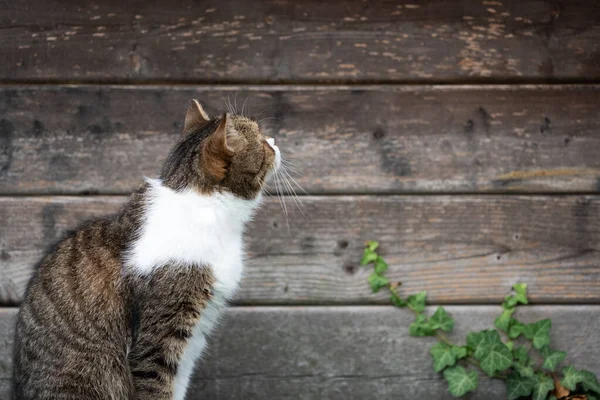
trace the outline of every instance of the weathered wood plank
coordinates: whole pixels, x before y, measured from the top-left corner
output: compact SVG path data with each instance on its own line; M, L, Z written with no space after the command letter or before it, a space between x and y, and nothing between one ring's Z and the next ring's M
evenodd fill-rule
M402 288L407 293L428 289L432 301L439 303L475 302L480 303L499 303L514 282L528 282L533 302L600 302L600 196L336 196L304 198L308 219L304 219L291 200L287 199L291 222L289 229L277 199L269 197L247 234L250 256L242 288L237 298L238 304L317 304L371 303L388 304L386 295L372 295L366 281L371 270L358 266L364 242L370 239L380 240L383 254L391 265L390 277L404 282ZM58 238L65 229L74 227L85 218L115 212L123 202L123 197L0 197L0 301L4 304L19 304L34 264L41 256L43 249Z
M225 110L224 99L236 100L240 110L247 97L246 111L272 118L264 122L266 132L277 139L280 147L302 175L297 181L311 193L494 192L541 192L600 191L600 85L563 85L557 86L446 86L250 87L192 87L188 86L136 87L52 86L0 87L0 193L126 193L138 186L143 175L152 176L156 174L169 149L179 136L185 107L192 96L205 101L213 114Z
M208 354L194 377L188 399L317 399L451 399L441 376L433 371L429 350L433 342L430 338L412 338L408 336L408 326L413 318L410 312L384 307L262 307L258 308L234 308L227 311L223 322L210 340ZM568 352L567 362L600 374L600 344L596 334L600 328L600 306L539 306L519 308L518 315L524 322L531 322L543 318L553 318L552 337L553 347ZM494 317L500 313L500 307L468 307L455 306L447 308L457 320L455 331L450 337L458 343L464 343L467 331L491 328ZM0 315L0 396L8 398L11 361L12 328L15 311L4 309ZM502 383L481 377L480 389L470 399L500 400L507 398Z
M1 80L126 81L171 80L221 83L228 82L266 81L270 82L395 81L509 79L585 79L598 80L600 76L600 8L596 1L566 0L556 4L541 0L513 0L493 3L475 0L414 2L389 0L365 3L359 0L332 3L313 0L274 0L252 3L236 0L223 3L218 0L205 1L200 5L190 0L162 2L112 0L85 4L76 1L42 0L11 1L1 0L0 24L3 33L0 37L0 76Z

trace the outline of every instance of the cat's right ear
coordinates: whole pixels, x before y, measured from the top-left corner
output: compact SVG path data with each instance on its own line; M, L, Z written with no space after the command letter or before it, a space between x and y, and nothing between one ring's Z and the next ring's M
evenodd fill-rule
M186 115L182 134L185 135L198 130L205 126L210 120L209 116L204 110L200 103L195 99L190 101Z

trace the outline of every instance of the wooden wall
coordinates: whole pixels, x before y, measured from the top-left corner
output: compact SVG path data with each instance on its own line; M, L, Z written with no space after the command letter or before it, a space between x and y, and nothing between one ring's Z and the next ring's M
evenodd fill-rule
M158 0L142 1L0 0L0 306L0 398L8 397L13 320L34 263L61 233L87 218L114 212L144 176L154 176L181 130L188 99L202 100L212 113L225 111L227 99L252 115L272 117L263 124L301 174L296 179L312 195L301 197L308 213L305 219L288 198L289 225L276 198L269 199L248 233L250 259L242 289L213 339L208 357L195 376L190 399L302 399L449 398L443 380L431 369L428 340L408 338L409 314L389 307L386 297L371 294L366 281L369 271L358 266L364 241L377 238L391 266L391 276L403 280L406 293L428 289L432 304L448 304L457 321L457 339L468 329L489 327L512 283L528 282L533 305L521 311L525 320L553 317L553 341L581 366L600 374L600 284L600 3L587 0L325 1L305 0L226 1ZM502 399L506 395L497 383L485 383L472 399Z

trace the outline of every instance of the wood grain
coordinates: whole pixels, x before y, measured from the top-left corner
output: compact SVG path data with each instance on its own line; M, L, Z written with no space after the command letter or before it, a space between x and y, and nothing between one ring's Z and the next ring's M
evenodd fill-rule
M434 303L499 303L515 282L529 283L531 299L538 303L600 303L600 246L600 196L332 196L304 198L307 219L303 218L290 199L286 199L290 217L289 228L277 198L268 198L247 235L250 256L241 290L236 300L238 304L388 304L385 294L372 295L366 281L371 269L358 266L365 240L376 239L381 242L382 253L391 265L389 277L403 282L402 290L405 294L427 289ZM0 197L0 303L19 304L33 266L41 256L43 249L57 240L65 230L73 228L86 218L116 212L125 199L121 197Z
M111 86L7 86L0 88L0 194L129 193L146 176L155 176L169 149L179 136L187 103L193 96L205 102L212 116L226 109L224 101L230 100L240 110L246 102L245 113L268 118L263 124L266 133L275 137L285 157L293 162L300 175L297 180L309 192L315 194L346 193L535 192L598 192L600 186L600 85L529 86L363 86L309 87L276 86L264 87L163 86L159 87Z
M228 310L221 325L209 341L208 355L193 378L188 399L352 399L451 399L442 376L433 371L429 349L434 342L429 338L413 338L408 336L408 326L413 318L411 312L383 307L261 307L257 308L235 308ZM517 313L519 318L525 322L532 322L544 318L552 318L553 324L551 335L553 348L568 351L568 356L565 365L572 363L577 367L600 374L600 345L596 333L600 328L600 306L534 306L520 308ZM466 333L492 327L493 319L501 312L500 307L476 306L454 306L447 309L457 321L451 337L456 343L464 344ZM12 328L15 309L3 309L0 314L0 396L8 399L11 367ZM501 382L481 377L479 390L468 399L498 400L507 398Z
M557 3L540 0L513 0L493 3L473 0L416 2L391 0L371 2L357 0L334 3L311 0L273 0L256 2L209 0L199 4L191 0L155 1L124 1L110 0L94 3L58 0L2 1L0 48L0 78L4 81L69 81L132 82L149 80L211 82L356 82L505 80L558 80L573 79L598 80L600 76L600 8L596 1L568 0Z

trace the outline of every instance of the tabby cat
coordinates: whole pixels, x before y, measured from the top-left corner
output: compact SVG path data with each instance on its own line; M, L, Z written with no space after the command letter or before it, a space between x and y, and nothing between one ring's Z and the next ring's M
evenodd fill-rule
M238 286L243 268L243 230L259 205L265 181L281 166L281 155L273 139L263 136L256 121L242 116L227 114L211 120L195 99L190 104L185 120L183 135L168 156L159 179L149 179L135 192L116 216L88 222L60 242L55 249L44 257L29 285L18 318L15 337L13 386L16 399L73 400L90 399L183 400L194 365L206 345L206 337L213 329L222 310Z

